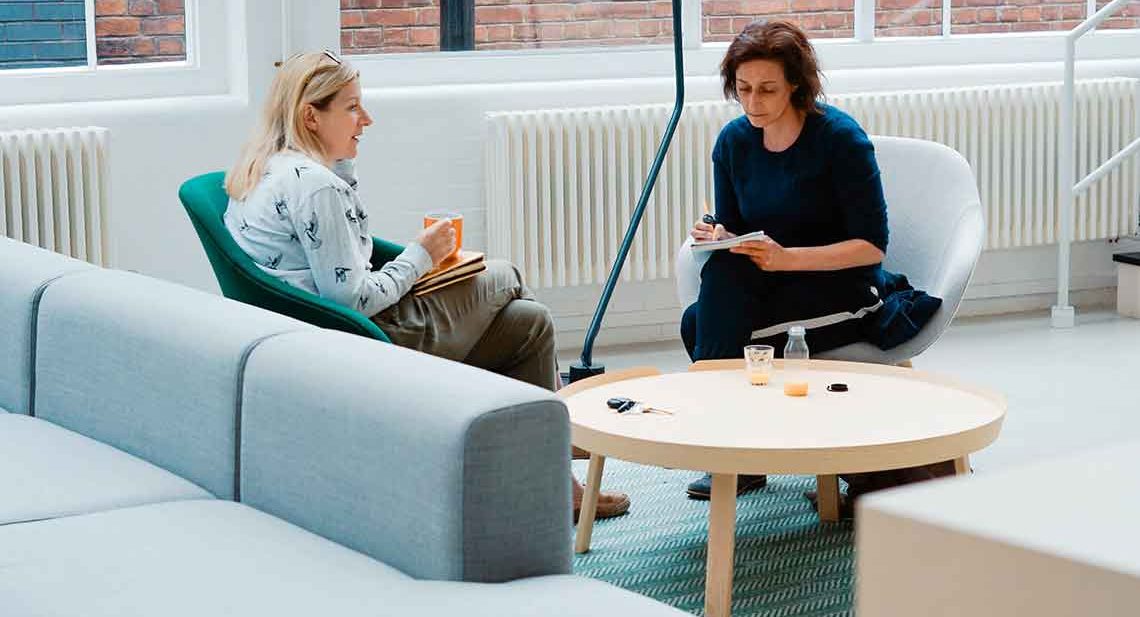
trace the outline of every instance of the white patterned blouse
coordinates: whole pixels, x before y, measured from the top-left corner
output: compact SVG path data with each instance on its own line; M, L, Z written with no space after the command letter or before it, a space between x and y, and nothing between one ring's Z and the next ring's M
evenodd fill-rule
M350 161L339 162L335 172L321 163L295 151L283 151L270 158L262 178L244 200L230 200L224 218L227 228L239 246L267 273L285 282L371 316L398 302L418 278L431 269L432 261L425 249L415 242L409 243L401 254L375 271L371 270L372 239L368 231L368 217L355 190L356 182Z

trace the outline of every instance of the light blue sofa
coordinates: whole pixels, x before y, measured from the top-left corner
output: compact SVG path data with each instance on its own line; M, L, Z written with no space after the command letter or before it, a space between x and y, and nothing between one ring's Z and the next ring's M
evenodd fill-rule
M139 275L106 270L0 237L0 581L0 616L397 615L680 615L673 608L600 582L570 575L569 432L565 407L548 392L483 371L359 337L325 330L231 301Z

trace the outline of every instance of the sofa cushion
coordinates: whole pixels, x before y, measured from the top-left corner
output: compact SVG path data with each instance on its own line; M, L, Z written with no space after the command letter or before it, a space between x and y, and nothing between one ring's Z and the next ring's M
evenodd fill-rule
M0 264L11 264L17 267L0 267L0 314L4 322L0 330L0 411L29 414L32 353L32 329L34 305L39 296L39 291L45 283L67 273L95 268L89 264L0 236Z
M314 328L305 323L189 288L130 273L98 270L61 278L46 289L40 301L36 337L35 412L37 416L106 443L180 475L222 498L234 497L239 378L246 354L262 340L277 333Z
M17 414L0 414L0 451L4 459L0 467L0 525L183 499L210 499L210 495L199 487L151 464L96 441L39 419Z
M691 617L690 613L684 612L652 599L597 580L571 575L552 575L496 584L429 581L417 581L408 588L408 592L392 599L388 605L391 615L487 617L518 616L567 617Z
M244 505L220 501L183 501L0 527L0 595L6 615L68 617L198 617L202 615L272 615L276 617L327 615L346 617L388 615L504 617L530 615L595 617L599 615L678 616L685 614L654 601L603 583L572 576L546 576L499 584L414 581L393 568Z
M307 615L382 615L386 598L396 597L409 578L390 567L241 504L216 500L173 502L0 527L0 602L6 615L98 616Z

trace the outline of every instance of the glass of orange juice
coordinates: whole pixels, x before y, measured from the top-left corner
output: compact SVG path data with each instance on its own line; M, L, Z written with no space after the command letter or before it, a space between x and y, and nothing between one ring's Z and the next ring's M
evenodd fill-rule
M440 220L446 219L450 220L456 232L456 245L453 251L444 261L449 260L457 256L462 247L463 229L463 215L458 213L443 211L434 211L425 214L423 224L426 229Z
M745 370L751 385L765 385L769 382L773 368L774 348L769 345L749 345L744 347Z

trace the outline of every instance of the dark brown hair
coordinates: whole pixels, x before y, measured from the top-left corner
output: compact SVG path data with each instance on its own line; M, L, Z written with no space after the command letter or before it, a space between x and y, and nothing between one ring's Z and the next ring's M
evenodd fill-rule
M815 53L805 34L798 26L784 20L757 20L747 25L731 42L721 63L721 72L724 96L729 99L739 100L736 91L736 72L740 65L753 60L770 60L779 62L783 68L785 79L794 87L789 101L796 109L810 113L820 113L815 101L822 95L821 77Z

